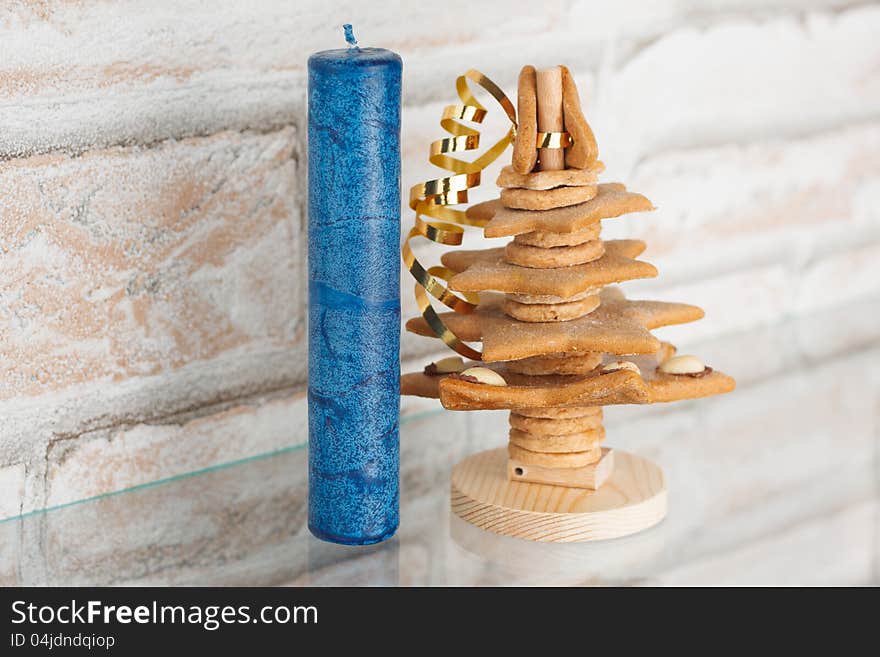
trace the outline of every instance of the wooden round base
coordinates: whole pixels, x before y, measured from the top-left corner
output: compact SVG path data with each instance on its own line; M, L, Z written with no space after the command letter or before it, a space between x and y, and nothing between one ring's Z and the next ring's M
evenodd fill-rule
M451 499L453 512L471 524L498 534L537 541L558 542L582 542L615 538L635 533L656 525L665 517L667 509L667 490L662 470L654 463L641 457L614 449L615 469L609 480L597 491L511 481L507 477L507 449L501 448L475 454L458 463L453 469L451 481Z

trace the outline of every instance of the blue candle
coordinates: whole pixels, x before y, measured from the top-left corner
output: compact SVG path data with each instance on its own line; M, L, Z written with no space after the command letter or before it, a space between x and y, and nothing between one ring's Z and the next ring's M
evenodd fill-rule
M344 544L371 544L393 536L399 521L399 345L400 320L399 253L400 227L400 120L402 60L389 50L357 47L349 25L345 29L350 48L318 52L309 58L309 468L309 526L314 536Z

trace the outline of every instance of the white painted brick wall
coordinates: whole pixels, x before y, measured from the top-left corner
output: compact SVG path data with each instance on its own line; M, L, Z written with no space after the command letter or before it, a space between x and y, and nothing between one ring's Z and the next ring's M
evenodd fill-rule
M302 393L306 372L304 340L305 60L315 50L343 45L339 24L352 21L363 44L395 48L405 59L403 149L405 186L436 174L426 161L428 143L444 135L437 122L442 106L454 101L454 76L476 65L511 92L520 65L566 63L575 70L609 175L648 195L660 209L649 216L606 222L608 235L643 237L662 277L630 286L632 293L699 303L708 310L705 322L668 331L678 342L704 341L880 293L880 42L880 7L835 0L597 2L454 1L427 23L419 3L305 2L217 3L204 1L106 2L87 0L76 3L7 3L0 11L0 418L0 517L300 442L305 438L303 403L276 412L262 405ZM247 407L266 432L228 450L230 408ZM411 362L438 351L438 342L405 335L402 354ZM867 319L835 339L838 351L874 338ZM89 468L120 462L131 459L108 480L89 479ZM405 314L416 312L406 272L401 277ZM162 457L138 462L137 453L159 443ZM496 166L474 198L492 196ZM426 402L405 399L404 413L416 413ZM436 248L419 247L420 256L436 257ZM492 414L468 422L495 422ZM469 246L487 242L470 234ZM413 220L404 208L404 231Z

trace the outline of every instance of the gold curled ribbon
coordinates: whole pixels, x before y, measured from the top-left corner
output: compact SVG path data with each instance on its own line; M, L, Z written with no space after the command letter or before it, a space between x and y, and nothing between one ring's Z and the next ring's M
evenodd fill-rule
M415 222L402 246L403 260L416 281L415 296L421 314L433 332L449 347L464 357L481 361L482 354L460 340L443 322L431 304L429 294L455 312L465 314L473 312L480 300L476 293L455 294L446 284L456 272L442 266L424 267L415 257L410 244L411 239L421 237L440 244L458 247L462 242L465 226L483 227L488 221L469 218L463 210L454 209L449 206L468 202L468 191L480 184L482 171L498 158L513 140L516 133L516 113L513 104L495 83L477 70L472 69L456 79L456 88L461 104L445 106L440 121L441 127L452 136L431 142L429 162L453 175L418 183L411 188L409 205L416 213ZM449 154L478 150L481 132L460 122L482 123L488 111L474 96L469 85L469 81L481 87L495 99L507 115L512 125L504 136L472 162L461 160ZM568 133L538 133L537 148L564 148L573 143Z

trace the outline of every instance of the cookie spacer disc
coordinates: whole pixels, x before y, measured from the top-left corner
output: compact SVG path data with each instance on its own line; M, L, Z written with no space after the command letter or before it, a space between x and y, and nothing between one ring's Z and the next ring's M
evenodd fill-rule
M615 538L635 533L656 525L667 515L667 493L665 479L659 466L648 460L633 454L615 449L615 468L610 478L600 489L595 491L513 481L509 481L507 475L507 449L501 448L473 454L454 466L451 479L451 505L454 513L473 525L498 534L536 541L557 542L582 542Z

